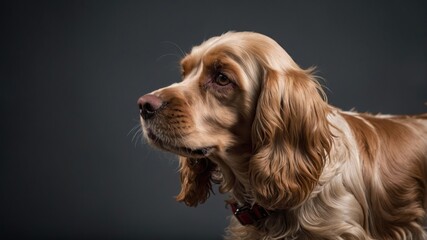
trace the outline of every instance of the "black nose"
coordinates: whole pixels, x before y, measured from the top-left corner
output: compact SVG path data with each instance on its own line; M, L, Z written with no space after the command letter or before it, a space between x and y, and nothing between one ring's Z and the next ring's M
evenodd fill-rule
M150 119L154 116L156 112L163 104L162 100L158 97L152 94L148 94L139 98L137 102L139 106L140 110L140 114L144 120Z

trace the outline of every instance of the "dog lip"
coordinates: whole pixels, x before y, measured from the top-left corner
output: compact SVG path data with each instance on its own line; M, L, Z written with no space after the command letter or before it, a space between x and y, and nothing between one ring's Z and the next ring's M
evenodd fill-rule
M171 152L174 152L178 154L190 157L196 158L200 158L209 156L215 148L214 146L210 146L197 148L192 149L194 148L183 147L166 144L155 134L153 132L151 129L147 129L147 136L152 142L152 144Z
M158 139L158 137L150 130L152 129L148 129L147 132L147 137L152 140L155 141L159 140Z

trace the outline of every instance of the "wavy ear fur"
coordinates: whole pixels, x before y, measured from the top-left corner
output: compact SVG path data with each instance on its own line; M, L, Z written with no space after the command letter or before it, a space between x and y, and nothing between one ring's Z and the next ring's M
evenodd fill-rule
M311 74L311 70L296 69L298 70L289 70L283 73L273 70L267 70L258 101L255 117L252 128L252 138L254 154L249 163L249 173L253 194L257 203L269 209L283 209L295 206L305 201L315 186L320 176L327 156L331 147L332 136L327 118L329 108L324 99L324 94L320 86Z
M179 159L180 165L181 187L181 191L177 197L176 195L176 200L180 202L184 202L188 206L194 207L205 202L209 196L212 189L211 176L210 172L213 167L210 161L206 159L194 159L180 156Z

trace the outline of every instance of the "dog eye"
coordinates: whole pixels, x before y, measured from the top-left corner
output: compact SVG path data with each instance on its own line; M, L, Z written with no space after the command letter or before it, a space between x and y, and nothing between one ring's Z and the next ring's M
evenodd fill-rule
M221 86L225 86L231 83L231 81L226 75L222 73L219 73L215 76L214 81L215 83Z

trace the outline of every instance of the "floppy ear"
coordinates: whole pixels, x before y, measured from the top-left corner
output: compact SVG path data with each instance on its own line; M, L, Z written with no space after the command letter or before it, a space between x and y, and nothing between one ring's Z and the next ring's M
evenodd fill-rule
M284 73L273 70L267 71L258 101L255 117L252 127L252 138L254 154L249 163L249 173L253 194L257 203L269 209L281 209L293 207L303 202L309 195L315 186L321 174L327 155L330 151L332 136L327 118L329 107L323 98L324 94L320 86L308 70L297 69L288 71Z
M208 159L195 159L179 156L180 167L181 187L181 191L177 197L176 195L176 200L180 202L184 202L188 206L196 207L200 202L200 204L205 202L209 196L212 189L211 176L210 172L213 167Z

